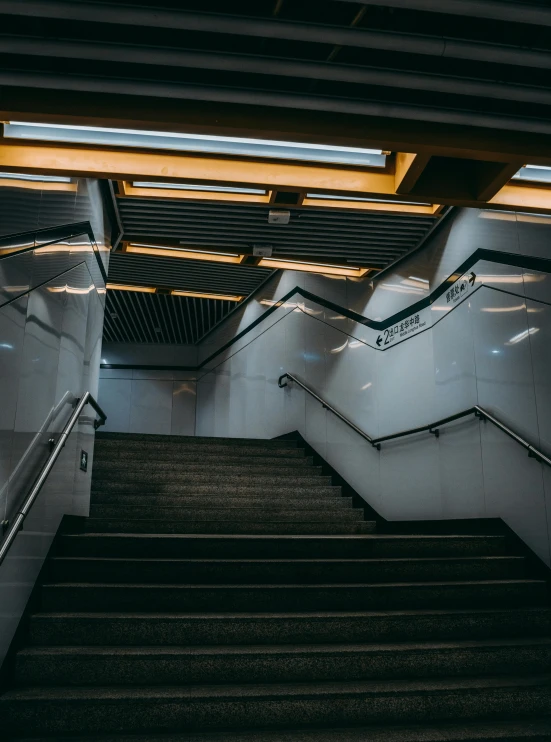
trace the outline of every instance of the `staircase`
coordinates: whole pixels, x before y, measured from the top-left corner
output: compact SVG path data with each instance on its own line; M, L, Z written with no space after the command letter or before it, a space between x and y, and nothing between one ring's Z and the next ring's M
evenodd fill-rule
M60 534L44 572L40 611L30 617L27 645L17 653L12 688L0 698L0 728L14 739L224 742L349 742L441 742L485 740L551 740L551 610L545 581L529 577L525 558L509 550L504 534L421 535L376 533L376 522L370 522L294 442L111 434L97 434L91 511L84 532Z

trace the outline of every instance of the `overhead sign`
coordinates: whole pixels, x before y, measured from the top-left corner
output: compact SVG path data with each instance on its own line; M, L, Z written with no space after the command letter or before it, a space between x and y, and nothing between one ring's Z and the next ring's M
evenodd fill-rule
M375 344L378 348L383 349L409 337L427 328L429 323L429 319L426 310L422 310L407 318L395 323L394 325L381 331L376 337Z
M472 271L463 276L452 285L444 294L444 298L447 305L453 305L459 303L469 292L474 286L476 279L476 274Z

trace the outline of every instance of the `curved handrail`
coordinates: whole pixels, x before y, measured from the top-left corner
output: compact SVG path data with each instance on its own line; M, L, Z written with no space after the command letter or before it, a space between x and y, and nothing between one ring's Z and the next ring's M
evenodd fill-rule
M90 404L101 419L93 421L95 429L104 424L107 418L105 414L91 393L87 391L76 403L75 409L62 431L58 440L53 445L50 455L41 470L31 489L25 498L22 506L17 513L13 522L8 528L6 535L0 546L0 565L1 565L22 526L24 521L36 499L62 450L72 430L86 405Z
M280 388L286 387L288 383L282 383L283 379L288 379L296 384L322 404L324 408L329 410L348 426L360 435L374 447L381 451L381 443L407 436L427 431L439 438L439 430L443 425L468 416L473 415L483 421L487 420L497 427L527 450L529 456L551 467L551 459L483 408L477 405L450 416L441 419L426 425L401 431L377 438L372 438L325 401L316 393L291 373L283 373L277 381Z

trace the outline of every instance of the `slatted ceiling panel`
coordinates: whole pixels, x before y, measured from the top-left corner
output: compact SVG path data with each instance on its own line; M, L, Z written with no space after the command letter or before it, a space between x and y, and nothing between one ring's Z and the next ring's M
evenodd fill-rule
M435 217L411 215L406 216L346 210L308 209L291 209L291 219L288 225L268 225L269 207L213 204L172 200L119 198L119 206L125 230L125 239L138 241L177 240L191 246L215 247L238 252L255 244L273 245L273 256L323 258L343 262L354 261L381 268L416 246L434 224Z
M115 252L111 256L109 267L109 278L111 282L135 284L200 292L223 293L246 296L250 293L273 272L269 269L200 261L184 260L145 255L123 254Z
M235 302L120 291L107 291L107 297L104 328L104 340L111 342L185 344L195 344L205 333L225 316L236 306Z

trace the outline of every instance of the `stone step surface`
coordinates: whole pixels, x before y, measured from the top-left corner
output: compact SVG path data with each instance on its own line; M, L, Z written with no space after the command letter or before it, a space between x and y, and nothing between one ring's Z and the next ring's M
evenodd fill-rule
M229 611L318 610L348 610L462 607L470 606L487 607L493 606L544 605L547 598L546 582L538 580L497 580L492 581L433 583L313 584L212 585L139 583L46 583L42 590L42 607L48 611L82 610L87 611L122 610L127 611L170 610L215 610L222 605Z
M99 465L95 470L95 482L101 482L105 480L121 480L126 482L141 481L152 481L165 482L185 480L192 482L205 480L210 481L232 481L236 479L264 483L274 480L292 483L298 478L303 479L310 483L317 483L320 478L323 484L331 484L331 478L322 476L322 468L314 466L277 466L211 465L204 463L160 469L150 468L110 469Z
M100 452L98 462L101 468L111 468L122 469L136 467L146 468L150 466L156 469L166 467L185 467L190 464L212 463L216 465L222 465L256 467L267 465L271 466L300 467L313 465L313 457L306 455L304 449L270 449L270 453L258 454L256 450L234 449L225 453L211 451L203 447L194 452L181 451L175 455L172 451L156 450L153 456L144 457L141 450L135 452L121 450Z
M371 532L363 535L305 535L291 535L279 533L274 535L230 534L219 535L211 534L163 534L152 532L141 534L97 533L63 534L56 543L56 554L71 556L122 557L141 557L146 553L149 557L168 558L200 557L207 558L349 558L468 557L505 555L506 541L503 536L439 535L382 535ZM375 525L368 522L372 532Z
M361 520L336 522L332 517L332 513L328 513L325 520L307 520L307 513L304 520L273 519L264 521L226 520L216 520L214 515L209 520L184 521L145 519L88 518L86 528L91 533L139 533L150 534L154 531L158 534L290 534L298 535L317 534L358 534L369 533L375 529L375 523Z
M229 730L254 726L267 729L288 728L294 725L335 726L346 718L350 725L393 723L433 723L441 721L494 720L502 718L514 708L526 719L549 714L551 710L551 675L538 675L494 677L310 683L201 685L183 686L36 687L32 686L9 691L0 698L0 712L7 731L16 734L57 734L164 731Z
M305 506L298 508L290 508L286 506L250 507L218 507L146 506L103 504L93 504L90 509L90 517L101 519L139 519L167 521L204 521L213 520L217 521L236 520L242 523L250 521L257 523L265 521L329 521L338 522L363 521L363 509L348 507L334 507L328 502L323 508L309 508Z
M197 482L191 483L184 479L180 482L162 482L158 481L146 482L133 482L110 480L92 480L92 496L99 492L138 494L139 493L149 494L196 495L205 494L230 496L235 495L247 495L268 497L275 496L289 496L297 498L304 496L319 496L323 495L340 496L342 492L340 486L320 483L312 484L303 478L297 478L298 484L286 486L273 479L272 484L258 483L250 483L244 484L237 480L230 482L226 479L218 482ZM323 478L317 477L316 482Z
M193 445L198 446L213 446L226 445L233 448L243 446L274 448L297 448L297 440L285 439L270 439L226 437L185 436L175 435L107 432L98 431L96 435L96 444L107 444L110 448L118 443L125 444L136 442L152 445L156 443L161 444L175 444L179 446Z
M152 494L134 494L106 492L97 492L93 494L92 504L116 505L125 506L133 505L142 506L156 506L209 507L213 506L228 507L277 507L286 506L294 508L321 509L325 507L352 507L352 497L328 495L293 497L288 496L270 497L260 495L254 496L246 494L240 494L223 496L209 495L174 495Z
M53 582L74 581L100 582L215 583L295 583L360 582L416 581L521 579L526 576L525 558L520 557L498 557L378 559L329 559L249 560L223 559L168 559L85 557L52 557L46 567L48 580Z
M130 646L257 644L330 643L336 640L356 643L532 637L551 635L551 607L474 608L380 611L374 611L256 612L241 613L171 612L43 612L30 616L30 635L34 645L97 645Z
M524 550L493 522L459 523L443 532L431 524L381 523L383 534L356 504L295 441L99 433L95 443L91 514L80 531L58 535L37 588L23 644L14 655L11 688L0 697L0 729L8 739L105 742L314 742L474 742L480 740L551 740L551 606L546 582Z
M87 646L33 647L18 652L16 664L16 682L21 685L100 685L180 685L214 683L267 683L401 679L546 673L551 665L551 637L525 639L385 644L323 644L317 645L239 646L91 647Z
M495 721L488 722L446 723L441 724L397 726L342 727L306 729L300 728L285 730L240 730L236 732L196 732L180 734L116 735L102 735L70 737L64 737L64 742L480 742L492 740L503 742L548 742L551 736L551 717L520 719L516 717L505 722ZM43 742L52 738L33 737L32 741L27 737L20 742Z

